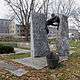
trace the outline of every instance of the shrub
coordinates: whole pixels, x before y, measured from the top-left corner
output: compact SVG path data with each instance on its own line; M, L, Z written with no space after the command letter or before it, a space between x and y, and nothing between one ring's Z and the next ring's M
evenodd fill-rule
M17 43L11 42L0 42L0 45L10 46L15 47L17 47Z
M0 45L0 54L6 54L13 53L14 52L14 48L11 46Z

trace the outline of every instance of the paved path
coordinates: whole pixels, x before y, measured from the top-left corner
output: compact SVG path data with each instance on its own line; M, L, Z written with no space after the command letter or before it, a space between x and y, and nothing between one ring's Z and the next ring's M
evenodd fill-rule
M67 60L68 60L68 56L62 56L60 57L59 58L59 62L61 62Z
M16 66L15 66L12 64L7 63L3 61L0 61L0 68L1 68L8 71L12 74L16 75L17 76L21 76L27 72L23 69L21 68L19 68Z
M18 48L14 48L16 54L21 53L31 53L31 50L27 50Z

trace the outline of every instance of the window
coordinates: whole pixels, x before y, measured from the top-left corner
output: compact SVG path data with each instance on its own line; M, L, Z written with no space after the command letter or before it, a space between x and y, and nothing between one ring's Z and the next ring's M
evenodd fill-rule
M7 21L6 23L5 21L5 25L8 25Z
M0 21L0 24L3 24L3 21Z

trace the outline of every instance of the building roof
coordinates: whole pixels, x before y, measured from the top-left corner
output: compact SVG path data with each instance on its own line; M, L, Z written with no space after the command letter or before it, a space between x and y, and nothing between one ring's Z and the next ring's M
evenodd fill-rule
M0 19L0 20L9 21L11 20L9 19Z

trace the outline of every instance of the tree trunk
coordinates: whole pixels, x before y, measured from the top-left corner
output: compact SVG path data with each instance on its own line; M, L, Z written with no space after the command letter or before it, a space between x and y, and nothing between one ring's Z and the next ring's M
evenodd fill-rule
M29 42L30 40L30 24L28 22L26 25L22 25L20 29L21 34L20 32L21 36L22 36L26 37L22 40L25 41Z

